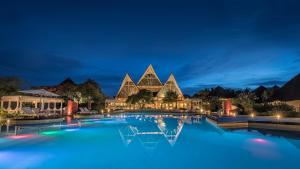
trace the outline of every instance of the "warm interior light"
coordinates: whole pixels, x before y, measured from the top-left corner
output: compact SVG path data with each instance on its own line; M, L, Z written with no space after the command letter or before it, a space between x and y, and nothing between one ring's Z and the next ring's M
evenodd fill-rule
M276 117L278 120L281 118L280 114L277 114Z
M254 113L251 113L251 117L254 118L255 117Z

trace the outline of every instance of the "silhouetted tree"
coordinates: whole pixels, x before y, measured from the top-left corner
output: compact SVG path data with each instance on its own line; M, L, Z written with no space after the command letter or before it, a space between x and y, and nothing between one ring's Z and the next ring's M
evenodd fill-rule
M172 103L176 102L178 98L178 94L176 92L172 91L167 91L164 98L163 97L163 102L166 103Z
M80 101L87 104L89 109L90 109L92 108L92 102L94 106L93 107L95 109L99 109L103 106L105 101L105 97L101 90L101 89L97 82L93 80L89 79L83 83L79 85L78 90L81 94L81 99Z
M153 103L153 93L151 91L144 89L140 90L137 94L132 95L127 98L126 102L132 104L137 104L137 103L141 106L139 107L144 107L145 104Z
M0 77L0 97L5 95L9 95L14 94L20 89L21 85L21 80L19 78L15 77Z

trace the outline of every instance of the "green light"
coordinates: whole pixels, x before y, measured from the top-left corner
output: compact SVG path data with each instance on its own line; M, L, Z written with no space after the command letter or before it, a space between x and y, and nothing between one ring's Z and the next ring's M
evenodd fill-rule
M39 134L46 135L58 135L63 133L63 131L57 130L55 131L44 131Z
M87 125L94 124L96 123L94 122L84 122L83 124Z

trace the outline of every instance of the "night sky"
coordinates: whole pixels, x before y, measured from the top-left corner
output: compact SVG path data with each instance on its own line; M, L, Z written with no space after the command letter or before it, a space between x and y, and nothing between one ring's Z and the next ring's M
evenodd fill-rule
M112 0L102 1L69 1L57 0L21 1L8 0L0 2L0 76L18 76L22 78L27 86L34 85L54 85L69 77L78 83L90 78L97 80L107 95L115 95L126 73L128 73L137 81L151 62L160 78L164 83L170 73L174 74L180 86L185 93L191 94L202 88L218 86L238 88L253 87L260 85L281 85L300 72L300 0L238 0L176 1L172 0L168 1L141 0L135 1L116 1Z

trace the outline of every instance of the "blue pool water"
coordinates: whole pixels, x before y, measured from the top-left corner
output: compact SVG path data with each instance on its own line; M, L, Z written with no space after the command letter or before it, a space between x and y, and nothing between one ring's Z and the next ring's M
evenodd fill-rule
M43 126L44 127L34 126L28 133L24 128L24 133L16 136L4 137L0 138L0 169L35 169L39 168L46 169L131 169L197 169L201 168L216 169L222 169L226 168L235 169L263 169L267 168L278 169L285 169L300 168L300 138L287 138L253 130L241 129L243 130L226 131L212 124L199 116L152 115L146 114L139 114L131 115L127 114L101 119L93 119L77 121L68 124Z

